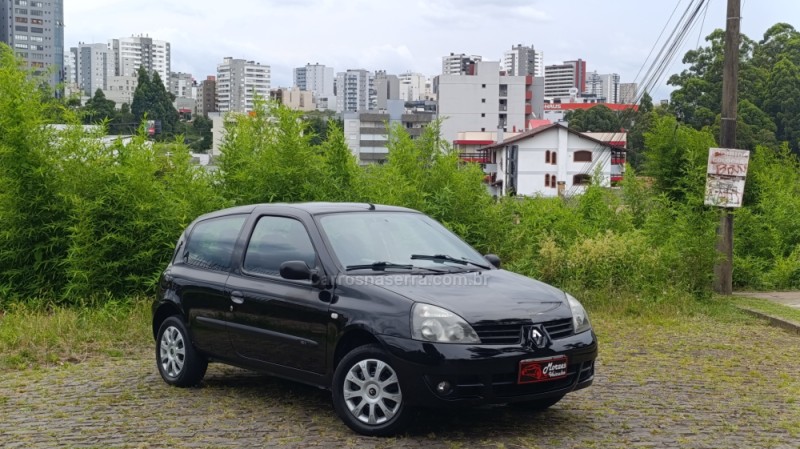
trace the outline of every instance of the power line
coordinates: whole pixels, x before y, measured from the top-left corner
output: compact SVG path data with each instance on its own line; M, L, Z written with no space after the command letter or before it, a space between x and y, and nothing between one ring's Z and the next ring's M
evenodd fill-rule
M656 40L653 44L649 53L645 60L643 62L633 81L634 83L638 81L640 75L645 66L652 55L659 42L663 36L664 32L671 21L680 4L684 0L680 0L676 3L675 7L669 17Z

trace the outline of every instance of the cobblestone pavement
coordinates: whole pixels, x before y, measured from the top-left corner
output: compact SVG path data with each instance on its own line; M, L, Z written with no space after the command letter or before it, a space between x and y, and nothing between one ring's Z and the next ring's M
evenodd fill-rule
M592 387L570 395L547 412L531 413L510 406L452 411L421 411L407 434L396 438L365 438L350 431L335 416L328 392L220 365L212 365L201 388L173 389L162 382L146 348L118 359L100 358L77 364L18 371L0 371L0 447L189 447L452 448L585 448L589 447L772 448L800 448L800 337L757 323L720 323L703 317L658 325L606 318L595 323L602 344L596 381Z

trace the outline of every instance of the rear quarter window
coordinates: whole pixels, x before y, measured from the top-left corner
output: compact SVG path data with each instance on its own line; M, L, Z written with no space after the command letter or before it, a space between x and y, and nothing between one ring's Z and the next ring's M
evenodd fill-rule
M246 215L233 215L205 220L197 223L192 230L187 243L185 255L183 259L184 263L201 268L220 271L230 270L232 254L241 229L247 217Z

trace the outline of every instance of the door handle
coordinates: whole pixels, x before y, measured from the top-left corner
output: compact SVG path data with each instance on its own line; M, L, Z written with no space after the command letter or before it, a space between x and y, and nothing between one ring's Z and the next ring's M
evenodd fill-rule
M230 297L232 301L236 304L243 304L244 300L244 298L241 292L235 291L231 293Z

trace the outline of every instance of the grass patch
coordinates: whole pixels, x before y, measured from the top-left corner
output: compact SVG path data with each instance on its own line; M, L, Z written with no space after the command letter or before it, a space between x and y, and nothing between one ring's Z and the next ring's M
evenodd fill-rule
M709 318L724 323L754 323L756 319L738 308L730 298L719 296L699 299L688 294L679 292L665 292L657 297L611 292L586 291L586 292L573 293L584 305L591 315L598 314L619 319L632 318L639 322L660 325L667 325L679 323L691 319L705 319Z
M12 304L0 314L0 369L23 369L32 367L81 362L95 355L121 357L133 351L140 351L152 338L150 331L150 301L143 299L132 299L125 302L109 302L101 306L89 308L65 307L37 307L21 304Z
M752 309L766 314L800 323L800 309L797 309L786 306L764 299L738 297L733 300L734 304Z

